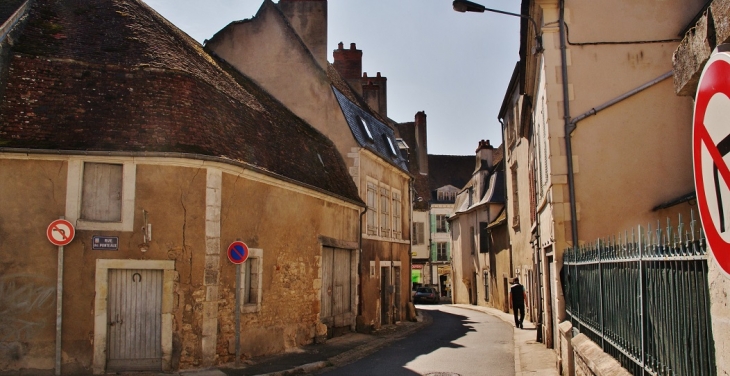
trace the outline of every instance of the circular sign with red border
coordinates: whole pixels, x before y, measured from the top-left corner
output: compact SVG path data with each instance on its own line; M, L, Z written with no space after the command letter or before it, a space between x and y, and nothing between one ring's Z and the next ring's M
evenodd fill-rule
M75 235L75 230L73 226L69 221L62 219L58 219L51 222L47 229L47 237L51 243L57 246L63 246L69 244L73 239Z
M693 124L693 155L694 179L701 221L710 250L725 273L730 274L730 215L730 157L730 54L723 52L715 52L705 66L699 82L695 102Z
M229 245L227 252L228 257L230 261L234 264L241 264L245 262L249 256L249 250L246 244L240 241L235 241Z

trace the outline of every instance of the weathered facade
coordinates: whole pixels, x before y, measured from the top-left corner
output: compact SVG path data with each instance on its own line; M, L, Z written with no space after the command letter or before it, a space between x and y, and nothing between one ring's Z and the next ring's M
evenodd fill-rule
M128 370L165 371L215 365L235 360L236 279L241 279L241 350L243 358L280 352L309 342L327 333L327 319L344 321L353 328L357 304L357 267L360 218L365 206L335 145L244 76L203 51L202 47L137 0L62 2L36 0L26 10L7 38L1 41L4 55L0 79L0 191L5 198L0 204L0 372L49 373L58 366L63 374L86 374ZM62 266L59 249L47 241L46 230L51 222L62 216L76 227L75 239L63 248ZM250 247L250 256L237 276L237 268L227 260L227 245L239 239ZM58 316L55 295L63 299Z
M385 117L371 107L347 81L353 81L331 64L322 64L322 42L326 47L326 27L317 24L326 23L327 0L302 1L284 0L276 4L269 0L265 0L254 18L232 23L214 35L206 44L206 49L253 79L292 111L331 139L347 163L351 177L368 209L363 217L360 262L358 330L366 331L406 319L406 307L410 297L410 248L411 176L396 141L396 134Z
M522 2L522 13L542 22L539 30L534 30L528 19L522 19L520 61L522 93L528 100L522 112L532 127L531 154L535 204L533 244L544 277L542 315L544 336L547 347L553 347L558 335L557 324L564 319L564 301L559 278L565 248L592 242L601 237L624 232L639 223L652 223L682 214L688 217L691 205L672 205L693 190L691 158L691 102L684 98L676 97L670 81L672 66L669 58L678 44L678 35L705 1L630 2L534 0ZM520 206L530 206L527 195L520 194Z
M504 205L505 207L503 161L501 148L496 149L487 141L481 140L476 151L476 165L471 178L456 196L453 213L448 219L453 246L452 265L452 301L457 304L466 304L490 306L507 311L507 288L509 284L510 258L509 246L505 224Z

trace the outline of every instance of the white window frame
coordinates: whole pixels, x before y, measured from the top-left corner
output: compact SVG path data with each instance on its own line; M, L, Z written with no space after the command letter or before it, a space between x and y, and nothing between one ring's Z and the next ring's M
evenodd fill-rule
M241 313L255 313L261 311L262 291L263 260L263 250L261 249L249 248L249 258L241 265L239 277L240 279L240 301ZM249 287L246 283L245 272L246 270L245 263L256 263L258 267L258 272L257 281L258 285L257 292L257 301L253 303L247 303L244 299L245 294L244 293Z
M392 237L396 239L402 239L402 196L400 191L396 189L391 189L392 205L391 203L392 220L393 224L391 230Z
M379 233L381 237L387 238L391 237L391 212L389 208L391 205L391 191L389 186L381 184L378 191L378 206L380 218L380 222Z
M107 159L103 158L86 159L76 158L68 160L67 177L66 210L65 215L66 219L75 224L76 229L81 230L115 231L130 232L134 231L134 212L136 177L136 165L131 159L123 160L112 158ZM80 217L82 201L83 181L83 167L86 162L93 163L122 164L122 197L121 218L121 222L101 222L82 219Z
M375 180L368 178L366 186L366 196L368 209L366 216L366 228L365 230L367 235L373 235L377 236L379 232L379 193L378 184ZM374 193L372 197L374 201L370 203L371 195L370 197L371 192Z

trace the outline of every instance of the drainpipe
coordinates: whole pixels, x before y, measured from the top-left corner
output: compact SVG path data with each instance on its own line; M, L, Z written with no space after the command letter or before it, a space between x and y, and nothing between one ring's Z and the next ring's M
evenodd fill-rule
M593 108L571 120L568 129L570 135L576 128L578 123L586 118L596 114L601 111L636 94L660 82L673 76L673 72L672 70L644 84L598 106Z
M360 229L358 239L359 244L358 271L358 278L360 275L360 271L362 267L362 231L363 217L368 211L367 205L362 212L359 217L359 225ZM359 302L358 307L358 315L362 315L363 296L362 291L362 281L359 281L358 286L358 298ZM369 269L368 274L369 276Z
M562 81L563 93L564 127L568 176L569 197L571 214L571 227L573 248L578 246L578 235L574 181L572 154L571 129L571 121L569 102L568 75L567 68L567 56L566 33L564 13L565 0L560 0L559 23L561 58Z

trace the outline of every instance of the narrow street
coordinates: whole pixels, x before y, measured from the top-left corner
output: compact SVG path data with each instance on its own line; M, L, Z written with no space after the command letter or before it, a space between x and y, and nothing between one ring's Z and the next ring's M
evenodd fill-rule
M433 323L424 329L373 354L349 365L323 373L327 375L458 375L464 376L473 375L514 375L514 353L513 334L511 326L498 318L484 313L442 305L420 305L416 307L433 318Z

